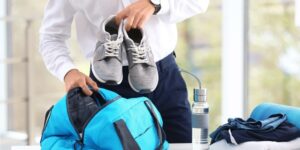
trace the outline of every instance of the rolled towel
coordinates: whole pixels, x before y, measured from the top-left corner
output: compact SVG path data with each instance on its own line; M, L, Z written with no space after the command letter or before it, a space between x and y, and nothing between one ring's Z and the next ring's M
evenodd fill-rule
M287 121L295 126L300 129L300 108L298 107L294 107L290 106L282 105L271 103L263 103L255 107L251 114L251 118L252 118L256 120L260 120L268 118L269 116L273 114L282 113L287 115Z

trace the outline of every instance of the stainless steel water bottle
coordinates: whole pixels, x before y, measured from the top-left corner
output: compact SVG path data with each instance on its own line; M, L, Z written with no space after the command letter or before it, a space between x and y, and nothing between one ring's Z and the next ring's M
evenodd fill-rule
M195 144L202 149L208 149L209 144L208 141L208 137L209 117L209 105L208 105L206 97L207 91L206 89L201 88L199 89L194 89L194 101L192 107L192 136L193 144Z
M208 133L209 121L209 106L207 102L207 90L204 88L202 88L200 79L195 75L185 70L181 69L180 70L181 72L186 73L190 75L196 79L199 85L199 88L194 89L193 101L192 108L192 134L193 150L204 150L209 149Z

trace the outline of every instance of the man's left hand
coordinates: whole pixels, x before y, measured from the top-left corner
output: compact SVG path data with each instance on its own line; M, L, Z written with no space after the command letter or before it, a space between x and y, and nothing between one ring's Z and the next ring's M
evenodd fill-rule
M143 28L146 23L150 18L153 14L155 10L154 6L153 6L149 0L137 0L137 1L128 6L121 11L117 13L116 18L116 23L119 24L120 24L123 19L127 19L125 26L125 27L127 31L131 29L132 28Z

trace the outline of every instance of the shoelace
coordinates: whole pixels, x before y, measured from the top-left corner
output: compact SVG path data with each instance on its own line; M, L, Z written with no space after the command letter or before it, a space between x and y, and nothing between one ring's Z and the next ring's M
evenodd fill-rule
M142 43L138 46L134 45L129 48L129 50L133 51L132 52L133 59L132 57L132 59L134 64L141 63L148 63L149 61L146 54L149 50L149 47L144 46L144 44Z
M114 40L107 39L107 41L103 44L105 48L105 56L112 57L118 57L119 53L119 50L122 42L123 42L122 38L117 38L117 40L113 41Z

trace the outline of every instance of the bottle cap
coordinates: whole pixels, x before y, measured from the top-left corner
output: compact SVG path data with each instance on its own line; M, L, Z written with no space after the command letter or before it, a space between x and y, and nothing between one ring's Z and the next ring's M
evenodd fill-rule
M206 88L202 88L200 89L194 89L194 102L206 102L206 98L207 90Z

